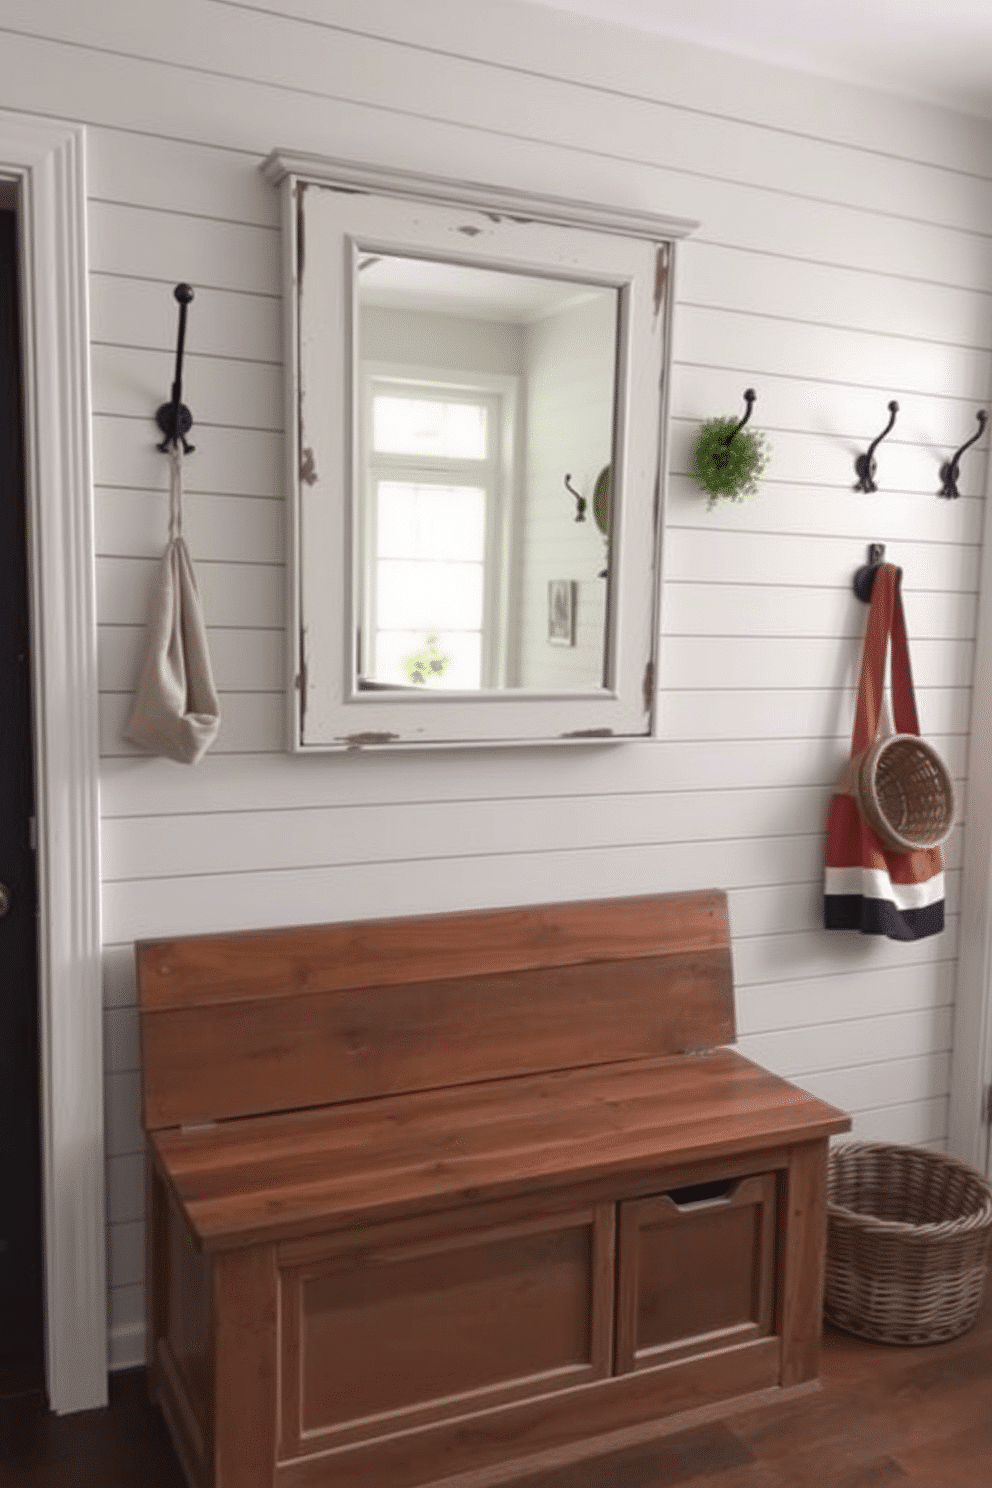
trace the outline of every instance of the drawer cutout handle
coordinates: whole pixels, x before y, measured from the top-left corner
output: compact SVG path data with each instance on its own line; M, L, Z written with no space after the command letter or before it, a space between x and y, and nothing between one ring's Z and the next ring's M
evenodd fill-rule
M678 1209L683 1211L730 1201L743 1180L736 1178L697 1183L668 1191L665 1195Z

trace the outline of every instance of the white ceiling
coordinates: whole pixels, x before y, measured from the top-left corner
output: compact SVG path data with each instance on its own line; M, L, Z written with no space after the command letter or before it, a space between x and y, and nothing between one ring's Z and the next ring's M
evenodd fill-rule
M960 111L992 118L992 0L695 0L530 0L535 3L796 68L943 104Z

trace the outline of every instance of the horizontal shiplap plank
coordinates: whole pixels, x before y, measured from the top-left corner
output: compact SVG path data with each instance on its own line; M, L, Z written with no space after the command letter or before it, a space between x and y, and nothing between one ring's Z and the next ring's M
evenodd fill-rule
M850 686L852 670L860 664L861 637L823 638L813 636L669 635L661 648L659 674L661 690L704 685L713 689L734 688L745 677L759 687L803 687L814 677L831 686ZM961 687L971 685L974 657L973 640L917 638L912 645L912 675L921 687L936 686Z
M825 515L826 530L812 536L767 531L725 530L718 526L689 528L669 527L665 534L664 568L667 579L712 583L795 584L798 600L806 584L848 589L858 568L866 562L865 550L849 537L837 536L828 511ZM903 567L906 585L921 591L952 591L978 593L979 550L976 545L916 542L906 539L885 554L887 559Z
M841 690L825 686L818 689L772 688L709 690L701 686L690 689L666 690L659 695L659 736L671 740L709 740L782 739L851 738L857 696L853 687ZM925 736L967 734L970 723L971 688L915 687L921 730Z
M864 1109L855 1115L850 1136L853 1140L924 1145L945 1140L947 1133L948 1097L939 1097L923 1101Z
M954 962L928 962L910 967L876 967L870 971L820 979L804 977L795 982L743 988L737 995L737 1029L741 1036L833 1022L857 1020L867 1016L914 1012L952 1006L954 998Z
M563 803L593 795L628 796L639 793L780 790L832 786L849 754L850 714L841 732L817 739L739 739L730 748L724 740L698 741L655 740L614 746L565 746L521 749L330 754L306 757L279 754L266 760L217 762L210 754L192 771L174 772L155 767L137 776L132 764L106 764L101 785L104 817L221 811L294 810L366 804L379 808L394 804L547 798L549 811L564 810ZM961 774L964 747L960 738L933 738L955 772Z
M206 295L211 289L240 291L269 296L278 295L281 290L280 234L274 227L261 227L202 218L180 213L90 200L88 212L90 269L105 274L134 275L140 269L142 277L175 282L184 280ZM195 333L195 314L190 310L191 350Z
M851 590L804 587L799 605L794 586L701 585L673 582L666 586L663 595L663 633L669 637L692 635L770 637L863 637L869 611ZM972 640L976 635L977 595L906 591L903 597L910 645L918 638Z
M845 329L858 336L870 333L988 350L992 343L992 299L987 292L962 290L947 285L910 283L875 272L871 273L776 256L771 246L763 253L716 245L693 238L679 251L678 299L686 306L773 317Z
M256 564L282 564L285 555L284 508L281 501L255 497L221 496L186 491L183 503L183 532L194 559ZM97 488L94 494L95 547L98 557L150 558L162 555L168 534L169 498L167 491L134 491L116 487Z
M284 386L282 366L258 361L224 360L191 352L184 358L183 399L198 424L262 430L282 431ZM91 350L93 412L142 421L153 415L160 404L167 401L174 368L174 356L150 350L94 344ZM199 430L190 437L195 442L201 437ZM202 438L211 437L205 429Z
M501 855L482 850L477 855L431 860L429 872L407 860L200 876L191 870L174 879L121 880L104 885L104 934L118 940L252 928L259 924L258 905L265 904L265 924L286 925L470 909L718 887L729 888L814 880L822 870L822 835L805 837L600 847ZM743 939L735 948L737 986L861 971L867 967L952 959L956 953L956 917L952 915L942 936L915 944L866 944L874 938L809 930Z
M730 840L823 832L831 786L783 787L761 790L705 791L655 795L590 797L544 801L433 802L406 806L311 808L303 812L247 812L242 814L117 818L105 822L101 846L105 881L170 878L186 873L223 874L404 860L413 861L477 855L480 843L493 856Z
M951 1048L952 1008L937 1008L880 1017L865 1017L854 1023L830 1023L744 1036L740 1040L741 1052L769 1068L801 1081L813 1072L876 1064L882 1060L914 1058L946 1053Z
M987 349L889 337L866 331L792 321L777 317L679 304L674 318L673 357L679 363L737 368L756 377L765 366L782 375L883 389L898 399L952 394L962 398L987 399L989 391L989 360ZM886 398L882 398L880 429L887 420ZM878 430L866 430L869 443Z
M194 300L187 320L188 365L192 372L199 357L238 359L282 364L282 301L277 294L266 296L215 288L194 290ZM91 338L95 345L148 349L166 359L160 364L168 373L174 357L178 311L174 295L174 282L94 272L89 277ZM143 265L136 253L132 273L137 274ZM193 415L202 417L202 411L196 407Z
M170 879L187 872L217 874L353 864L477 855L481 843L490 856L674 843L820 831L825 820L829 787L783 788L775 790L594 797L545 801L432 802L407 806L312 808L305 811L113 819L104 823L102 850L105 880Z
M184 489L187 495L197 492L280 499L284 489L284 443L282 434L271 430L212 428L208 430L194 425L195 453L184 460ZM93 460L95 485L136 490L169 491L169 461L156 447L161 435L154 421L155 408L149 407L147 421L98 415L93 421ZM166 397L168 389L164 387L158 401Z
M87 133L88 195L93 200L163 210L274 229L279 227L278 195L258 170L258 155L249 150L216 149L202 143L135 133L123 128L92 128Z
M279 628L283 621L283 568L281 564L251 564L200 560L193 554L206 624L264 629ZM157 558L104 557L97 560L97 601L100 621L114 625L144 625L160 564Z
M944 1052L902 1059L893 1059L869 1065L804 1075L801 1084L814 1095L847 1111L854 1111L942 1098L948 1095L950 1087L950 1053ZM856 1037L859 1025L852 1025L850 1032Z

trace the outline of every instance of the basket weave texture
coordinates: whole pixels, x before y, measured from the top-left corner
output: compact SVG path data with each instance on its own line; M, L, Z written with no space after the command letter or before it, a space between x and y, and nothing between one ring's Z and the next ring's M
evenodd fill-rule
M827 1319L843 1330L879 1342L910 1345L937 1343L956 1337L973 1324L982 1301L992 1223L992 1188L974 1169L957 1159L908 1146L856 1142L839 1144L831 1150L828 1179L828 1235L825 1305Z
M878 741L863 754L858 774L858 801L863 818L884 846L896 851L909 851L937 847L947 840L954 826L955 804L953 781L945 764L936 750L916 735L897 734Z

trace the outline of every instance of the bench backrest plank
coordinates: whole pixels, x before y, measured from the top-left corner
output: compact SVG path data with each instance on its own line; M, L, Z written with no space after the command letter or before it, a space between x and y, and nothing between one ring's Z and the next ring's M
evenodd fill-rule
M145 1126L150 1129L280 1111L532 1073L664 1055L734 1042L735 1030L729 923L725 895L708 891L148 941L137 947L138 992L142 1026Z

